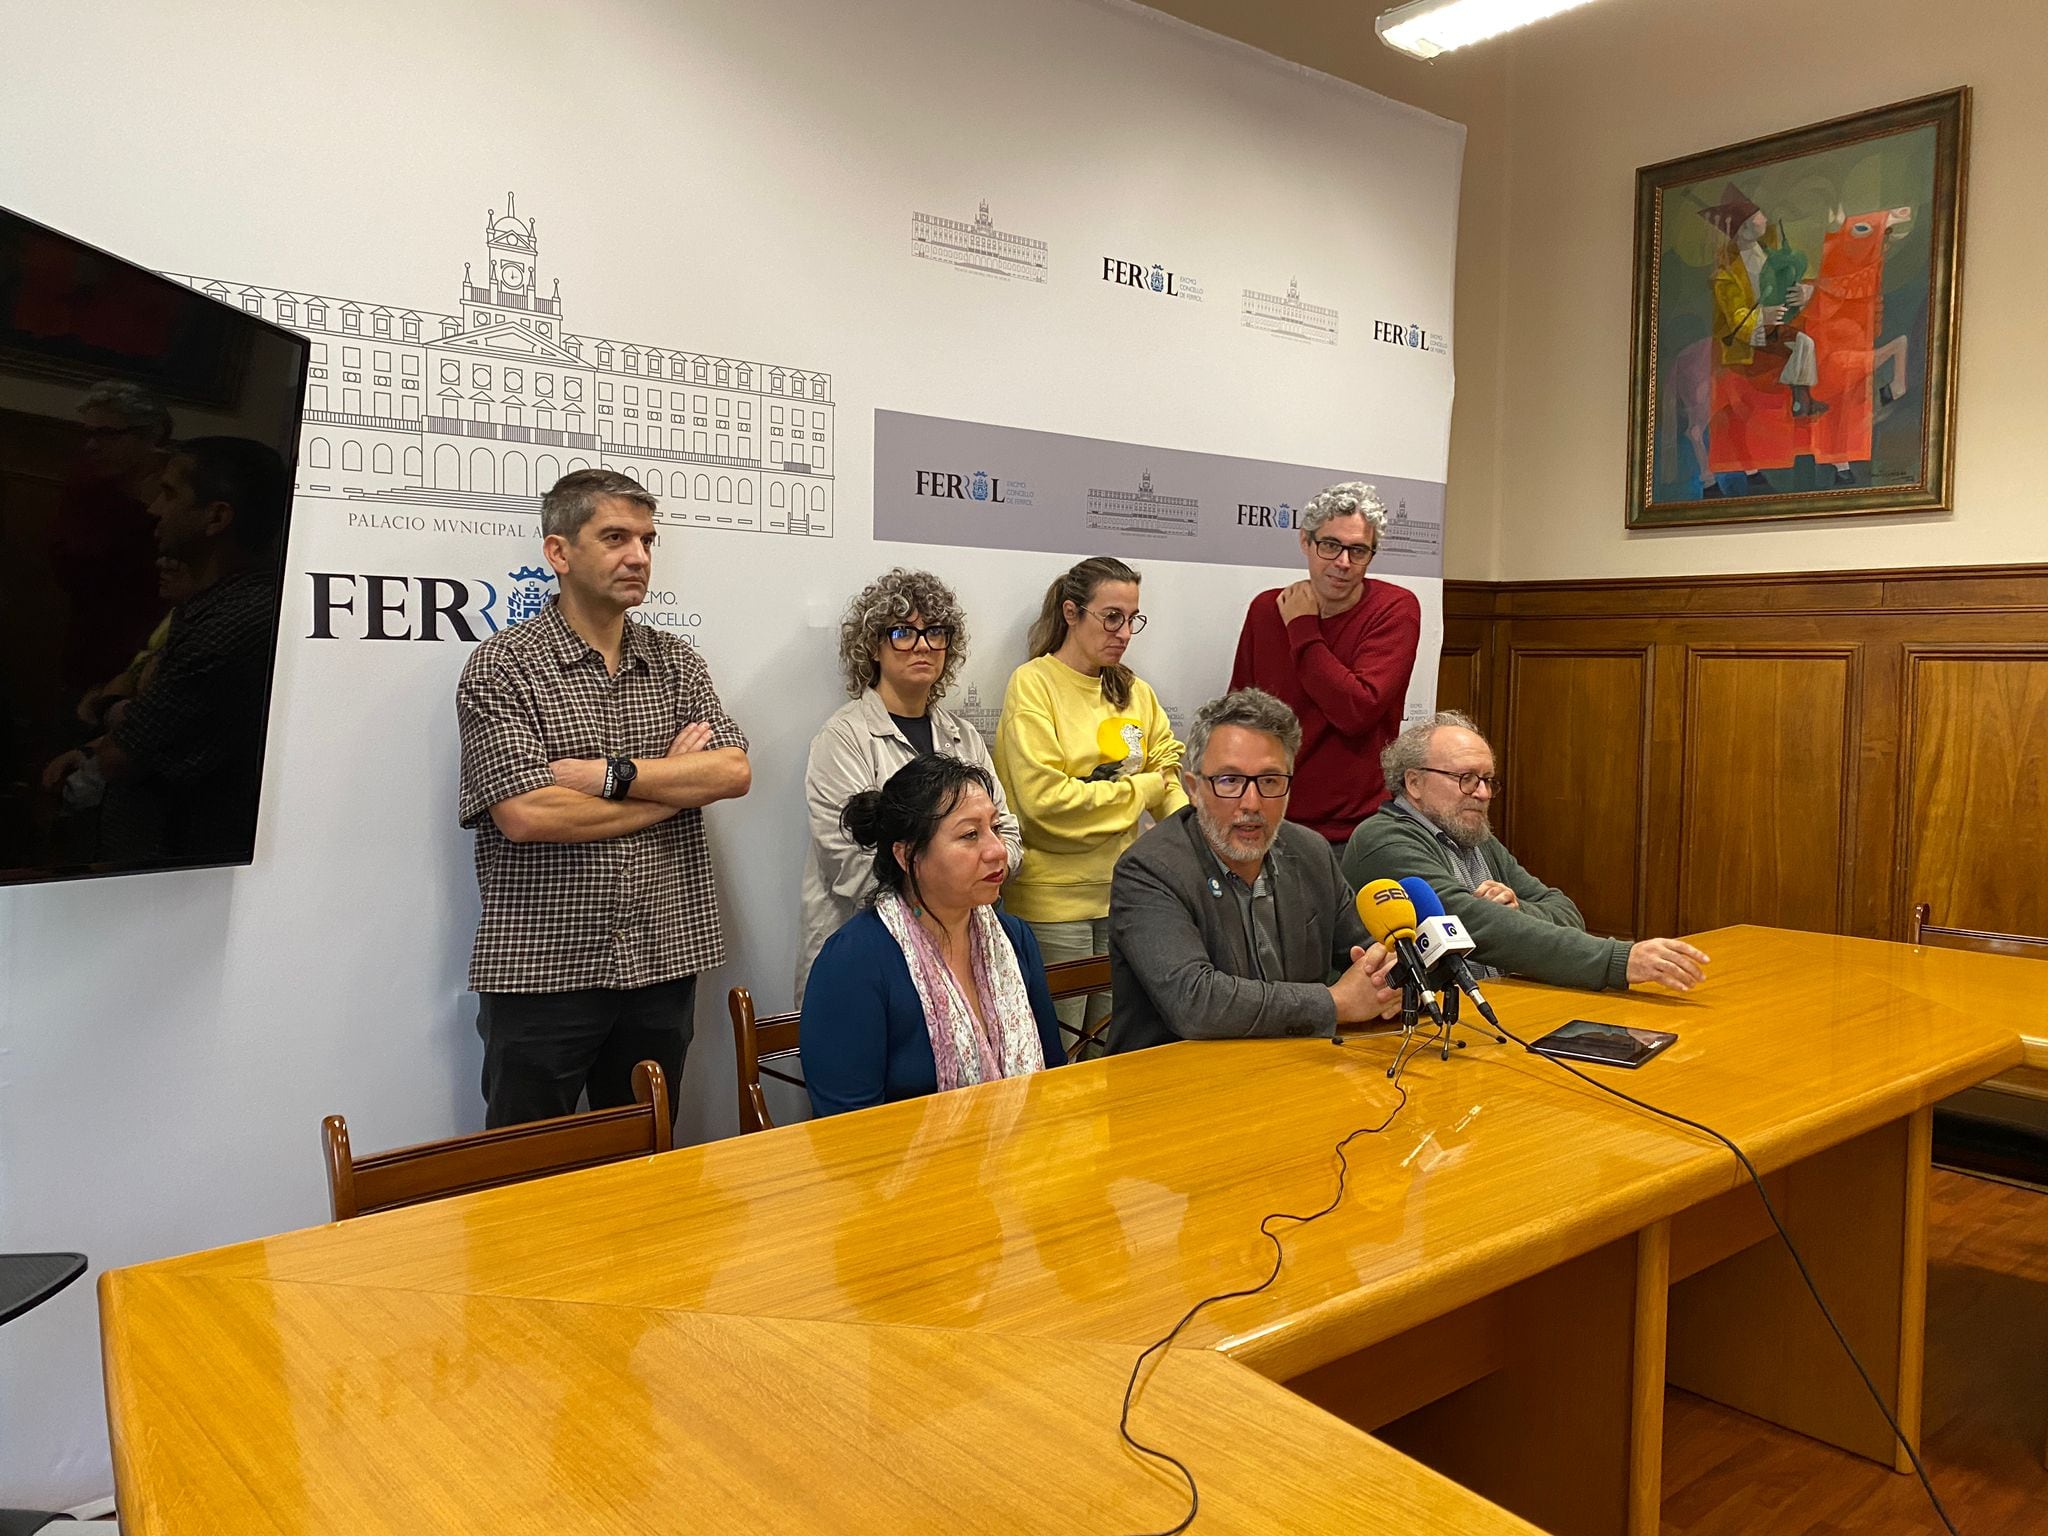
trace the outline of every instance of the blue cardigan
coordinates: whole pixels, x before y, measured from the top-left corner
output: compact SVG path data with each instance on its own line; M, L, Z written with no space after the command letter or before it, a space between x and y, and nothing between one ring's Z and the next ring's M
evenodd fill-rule
M806 984L800 1024L800 1055L814 1115L820 1117L936 1092L936 1067L925 1017L902 950L871 907L845 922L822 946ZM1049 1067L1064 1064L1065 1056L1042 960L1035 937L1023 921L999 911L998 918L1016 953Z

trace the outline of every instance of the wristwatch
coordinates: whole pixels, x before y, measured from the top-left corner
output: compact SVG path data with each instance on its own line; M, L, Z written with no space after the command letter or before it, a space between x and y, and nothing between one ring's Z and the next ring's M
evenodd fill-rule
M606 800L619 801L626 799L637 776L637 765L629 756L607 757L604 784L602 795Z

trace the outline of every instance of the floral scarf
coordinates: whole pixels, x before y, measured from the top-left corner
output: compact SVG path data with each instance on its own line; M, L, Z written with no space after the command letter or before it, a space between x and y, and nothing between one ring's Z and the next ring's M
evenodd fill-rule
M1015 951L992 906L975 907L969 917L973 978L992 1016L978 1021L948 967L941 951L902 896L885 891L876 898L875 911L904 954L929 1033L939 1091L1042 1070L1046 1063L1036 1020Z

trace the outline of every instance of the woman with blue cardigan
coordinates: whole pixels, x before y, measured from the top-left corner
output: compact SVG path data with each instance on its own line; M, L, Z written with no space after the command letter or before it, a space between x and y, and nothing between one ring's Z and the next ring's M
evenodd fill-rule
M823 1116L1043 1069L1063 1062L1056 1018L1037 943L1024 922L994 910L1010 867L991 779L982 768L943 755L918 757L895 772L881 788L854 795L842 813L843 828L861 847L872 848L878 889L873 904L843 924L821 948L804 990L799 1047L814 1115Z

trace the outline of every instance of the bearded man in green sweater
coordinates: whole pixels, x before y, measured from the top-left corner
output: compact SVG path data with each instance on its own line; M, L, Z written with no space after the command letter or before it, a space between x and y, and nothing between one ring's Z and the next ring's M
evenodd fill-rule
M1684 993L1702 981L1709 956L1679 939L1653 938L1632 942L1589 934L1580 911L1567 895L1532 876L1491 832L1489 809L1498 784L1492 750L1469 717L1443 711L1404 730L1381 754L1386 784L1395 797L1359 825L1346 846L1342 871L1356 889L1375 879L1424 878L1438 893L1448 911L1463 923L1477 946L1470 960L1486 975L1513 974L1557 985L1598 990L1653 983Z

